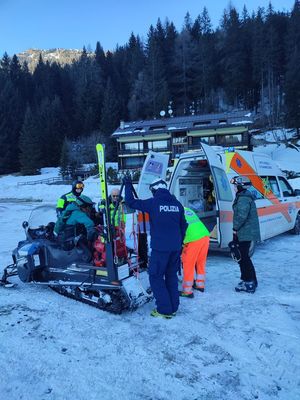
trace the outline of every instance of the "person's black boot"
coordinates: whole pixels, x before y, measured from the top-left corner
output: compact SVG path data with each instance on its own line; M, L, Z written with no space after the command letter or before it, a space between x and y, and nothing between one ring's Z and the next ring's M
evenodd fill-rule
M256 285L254 281L248 281L250 282L242 281L235 287L235 291L237 292L241 292L254 293L256 289Z

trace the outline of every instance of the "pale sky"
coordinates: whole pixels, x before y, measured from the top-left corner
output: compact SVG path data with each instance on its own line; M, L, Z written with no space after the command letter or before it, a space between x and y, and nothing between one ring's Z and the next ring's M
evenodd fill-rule
M218 25L224 9L228 7L229 0L114 0L108 1L98 0L0 0L0 58L5 51L11 56L30 48L47 49L56 48L81 49L84 45L94 50L98 40L105 50L114 50L117 44L122 45L127 42L132 32L139 35L142 39L146 39L149 28L151 24L155 26L159 17L164 22L166 18L173 22L179 31L182 27L185 14L189 12L193 20L202 12L204 5L207 8L214 27ZM241 12L245 3L250 14L259 7L267 7L270 0L232 0L231 4ZM291 11L295 0L272 0L272 5L276 11Z

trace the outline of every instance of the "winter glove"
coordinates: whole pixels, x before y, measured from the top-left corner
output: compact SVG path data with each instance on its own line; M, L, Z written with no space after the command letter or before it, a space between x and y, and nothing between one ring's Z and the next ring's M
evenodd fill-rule
M131 184L132 184L132 180L130 175L125 175L127 176L124 176L122 181L124 185Z
M238 240L237 231L233 230L233 242L238 242Z
M232 241L228 243L229 251L230 249L230 254L233 260L237 262L239 262L241 259L241 255L239 247L239 243L236 241Z

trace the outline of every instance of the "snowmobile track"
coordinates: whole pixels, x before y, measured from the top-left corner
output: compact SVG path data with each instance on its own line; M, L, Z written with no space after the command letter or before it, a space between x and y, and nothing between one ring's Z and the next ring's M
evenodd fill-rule
M49 286L52 290L59 294L85 304L87 304L103 311L106 311L110 313L119 315L127 308L124 308L124 303L125 301L123 293L121 295L121 299L114 294L115 293L110 293L110 295L113 299L113 302L109 304L102 305L93 301L89 301L89 300L83 297L79 297L74 294L71 293L64 289L52 286Z

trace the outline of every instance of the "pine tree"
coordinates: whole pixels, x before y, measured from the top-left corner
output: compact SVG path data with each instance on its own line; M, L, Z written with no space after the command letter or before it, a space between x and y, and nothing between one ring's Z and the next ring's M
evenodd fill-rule
M196 82L198 78L197 73L197 61L199 58L199 54L197 48L197 43L193 40L191 32L191 20L186 18L186 22L185 26L177 37L176 41L174 62L175 70L175 80L177 80L177 87L174 96L174 104L178 115L186 114L189 113L189 108L192 102L196 100Z
M288 26L288 30L286 46L288 50L287 53L288 61L287 70L285 78L286 82L285 87L286 121L287 127L296 127L299 135L300 131L300 71L299 67L300 63L300 0L296 0L292 11Z
M269 106L269 122L272 127L280 122L280 115L283 102L283 85L282 79L285 73L286 64L285 55L285 47L287 31L287 19L283 13L275 13L270 2L266 17L265 26L266 46L265 50L266 62L266 73L267 95Z
M148 116L149 105L151 96L150 90L147 80L146 82L145 72L141 71L138 76L135 82L131 92L131 96L129 100L128 105L129 115L131 120L146 119Z
M104 94L104 99L102 113L101 123L100 128L103 133L107 135L111 135L113 133L119 122L119 113L117 99L115 92L112 86L111 80L109 79L106 86Z
M23 121L23 111L22 100L18 91L14 86L10 79L7 79L0 93L0 145L1 149L0 156L0 174L19 171L18 154L18 142L20 129Z
M224 14L222 24L222 54L220 62L220 66L222 73L222 79L224 87L229 103L235 107L240 107L245 103L244 94L244 87L248 78L245 73L247 61L247 55L243 48L244 40L242 26L238 12L234 7L231 7L228 12Z
M29 107L28 107L25 114L24 123L22 127L19 144L20 152L20 157L21 173L24 175L34 175L40 173L40 169L42 165L42 158L43 154L42 149L42 143L43 139L38 122L35 115Z
M20 64L17 56L15 54L12 58L10 65L10 78L13 83L15 86L16 87L20 87L22 84L22 77L23 79L21 66Z
M144 52L143 45L138 35L136 38L132 32L129 40L127 53L128 63L128 78L130 87L131 89L139 74L143 70L145 63L145 56Z
M65 138L62 146L60 158L60 173L62 177L66 177L67 176L71 173L70 168L69 146L67 139Z
M252 85L253 91L253 101L255 107L257 108L263 117L266 114L265 97L266 67L266 61L267 63L265 52L266 45L265 30L264 22L265 16L263 8L259 8L257 12L252 19L252 35L251 39L253 51L252 52L252 58L251 62L253 67Z
M11 60L7 53L8 52L5 52L0 62L0 67L1 69L8 78L10 71L10 66Z
M117 127L119 123L119 110L116 95L112 86L111 80L109 79L105 88L103 105L101 121L100 128L101 132L105 135L105 144L110 144L107 147L107 158L114 160L116 153L116 146L115 141L110 140L110 136L114 131Z
M162 41L164 36L164 32L159 20L157 30L155 30L151 25L148 35L148 39L146 49L145 80L144 81L148 87L145 90L149 97L146 101L147 105L147 115L151 118L159 116L160 111L166 109L170 98L168 90L168 86L166 76L166 71L162 49Z
M37 114L38 126L43 137L43 141L41 146L43 151L43 159L42 166L57 166L59 165L61 150L67 130L67 123L60 99L56 96L51 102L49 99L44 99L38 110Z

